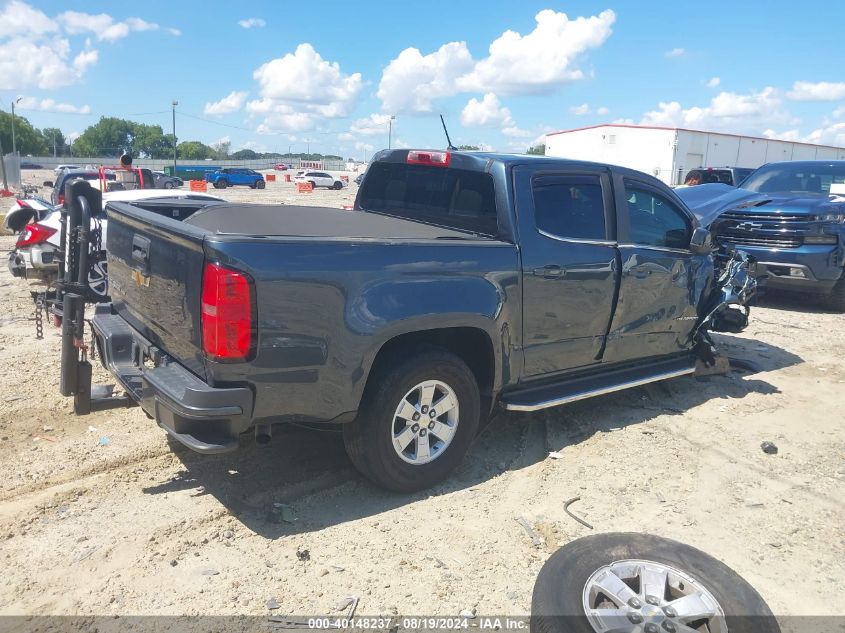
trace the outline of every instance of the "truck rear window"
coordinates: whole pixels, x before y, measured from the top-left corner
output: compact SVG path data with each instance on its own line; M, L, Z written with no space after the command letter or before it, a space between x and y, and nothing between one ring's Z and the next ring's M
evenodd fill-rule
M376 162L369 166L359 197L359 206L365 210L438 225L459 230L465 230L495 236L498 230L493 181L492 176L486 173L459 169L401 163Z

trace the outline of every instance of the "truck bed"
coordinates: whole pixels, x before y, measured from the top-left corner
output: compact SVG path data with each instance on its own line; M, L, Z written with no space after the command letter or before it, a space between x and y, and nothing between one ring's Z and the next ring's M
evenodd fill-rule
M302 237L360 239L476 239L476 235L429 224L366 212L307 206L235 204L210 207L193 215L184 223L218 234L253 236ZM477 239L492 240L478 235Z

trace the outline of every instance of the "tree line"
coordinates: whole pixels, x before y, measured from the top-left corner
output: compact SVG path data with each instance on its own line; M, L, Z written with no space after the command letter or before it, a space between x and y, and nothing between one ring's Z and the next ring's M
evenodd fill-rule
M58 128L37 129L25 118L16 113L14 119L16 146L21 155L46 156L51 155L80 157L118 157L125 152L129 152L136 158L169 159L173 157L174 135L164 133L162 126L144 124L114 117L101 117L97 123L88 127L71 143ZM176 146L177 158L186 160L225 159L243 160L300 158L304 160L343 159L339 156L314 153L261 153L248 149L231 152L231 142L225 141L210 145L197 141L183 141ZM0 110L0 141L6 154L12 150L11 134L12 118L11 113Z
M82 134L71 143L58 128L36 129L27 119L16 114L14 121L17 150L23 155L45 156L53 154L60 156L70 155L74 157L118 157L126 151L139 158L168 159L173 158L174 135L165 133L160 125L150 125L113 117L101 117L97 123L86 128ZM210 145L197 141L183 141L176 146L177 158L185 160L225 159L246 160L299 158L305 160L335 159L342 160L340 156L315 153L260 153L246 148L230 154L231 144L225 141ZM11 130L12 118L10 113L0 110L0 141L5 152L11 152ZM541 144L527 149L528 154L545 154L545 146ZM465 145L458 149L477 150L476 146Z

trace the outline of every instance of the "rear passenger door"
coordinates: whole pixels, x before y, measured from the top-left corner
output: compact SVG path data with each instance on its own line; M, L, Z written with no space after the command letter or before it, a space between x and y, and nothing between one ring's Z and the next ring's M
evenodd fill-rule
M613 307L616 269L612 194L609 173L603 169L571 171L537 171L535 167L521 166L514 169L523 274L523 313L524 377L530 379L550 376L563 371L596 363L600 360Z
M707 264L709 256L694 256L688 248L696 220L673 195L649 180L617 175L615 181L619 212L618 246L621 257L621 277L618 303L608 337L604 360L611 362L679 353L689 349L689 336L697 320L698 297L703 290L698 270Z

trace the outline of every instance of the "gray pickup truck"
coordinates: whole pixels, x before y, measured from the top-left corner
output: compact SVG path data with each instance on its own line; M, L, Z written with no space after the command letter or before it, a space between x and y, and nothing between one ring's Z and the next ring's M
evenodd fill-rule
M375 155L351 211L314 207L220 204L185 211L177 200L148 208L109 202L108 252L112 303L98 305L91 324L102 361L136 402L172 436L196 451L214 453L237 449L241 433L254 430L257 441L269 441L273 423L291 421L342 425L347 451L356 468L379 485L401 492L422 489L442 480L459 463L483 421L497 405L513 411L533 411L693 372L697 358L713 352L707 329L737 331L745 327L754 281L741 257L715 260L707 233L673 191L646 174L617 167L543 157L413 150L387 150Z

